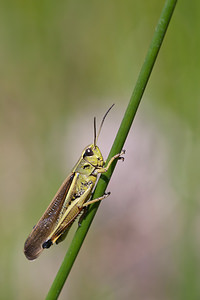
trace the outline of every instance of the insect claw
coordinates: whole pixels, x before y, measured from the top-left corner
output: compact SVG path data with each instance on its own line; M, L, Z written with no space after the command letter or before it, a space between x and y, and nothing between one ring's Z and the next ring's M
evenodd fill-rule
M107 197L111 194L111 192L107 192L103 195Z
M124 157L119 157L118 160L120 160L124 161Z
M120 155L124 155L126 151L127 150L123 149L120 154Z
M120 160L124 161L124 157L120 155L124 155L126 151L127 150L122 150L119 157L117 158Z

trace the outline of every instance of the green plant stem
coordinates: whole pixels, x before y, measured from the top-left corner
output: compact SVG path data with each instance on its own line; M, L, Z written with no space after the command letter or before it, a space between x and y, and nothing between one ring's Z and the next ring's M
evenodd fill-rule
M121 151L131 126L149 78L165 35L176 4L177 0L166 0L164 7L162 11L149 48L143 65L139 75L132 95L119 129L111 150L107 160L108 162L112 156ZM89 206L87 215L80 226L77 230L66 254L62 264L52 285L46 298L48 300L57 299L67 278L86 235L94 217L98 208L99 202ZM116 161L106 174L102 175L99 180L93 196L93 198L97 198L103 195L116 165Z

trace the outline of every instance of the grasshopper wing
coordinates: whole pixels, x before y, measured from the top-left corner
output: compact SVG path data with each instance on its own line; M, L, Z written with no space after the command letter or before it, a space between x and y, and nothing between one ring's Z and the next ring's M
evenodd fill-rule
M32 260L37 258L41 252L43 250L42 245L46 240L52 231L55 226L57 221L64 202L65 202L66 197L73 180L74 176L74 173L71 173L64 181L59 189L48 207L45 212L31 232L26 241L24 247L24 253L27 258L27 259Z

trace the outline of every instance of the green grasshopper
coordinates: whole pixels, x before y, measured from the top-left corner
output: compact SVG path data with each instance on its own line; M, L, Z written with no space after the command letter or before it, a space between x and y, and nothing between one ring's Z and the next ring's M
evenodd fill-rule
M55 243L57 244L65 238L70 228L77 216L91 204L102 200L109 196L110 193L104 194L103 196L93 200L89 200L92 194L97 178L98 174L104 173L108 170L115 159L123 159L124 149L121 153L117 154L111 158L106 167L100 149L96 144L104 121L108 113L114 104L113 104L106 113L103 118L97 136L96 133L96 118L94 118L94 143L86 147L83 151L80 158L69 176L64 181L46 210L26 240L24 247L24 253L28 260L34 260L39 256L43 249L48 248Z

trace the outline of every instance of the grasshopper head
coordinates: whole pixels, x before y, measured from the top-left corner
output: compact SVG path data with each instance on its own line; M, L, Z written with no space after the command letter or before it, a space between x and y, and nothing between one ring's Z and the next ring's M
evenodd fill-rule
M84 160L90 164L91 165L95 167L103 167L104 164L103 157L99 148L99 147L93 144L92 144L88 146L84 149L82 156L83 160Z

